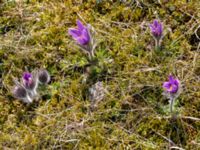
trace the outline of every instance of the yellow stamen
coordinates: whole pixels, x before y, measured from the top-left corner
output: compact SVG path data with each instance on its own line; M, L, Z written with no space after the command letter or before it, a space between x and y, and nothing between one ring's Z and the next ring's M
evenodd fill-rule
M169 89L171 92L173 90L173 86L171 85Z

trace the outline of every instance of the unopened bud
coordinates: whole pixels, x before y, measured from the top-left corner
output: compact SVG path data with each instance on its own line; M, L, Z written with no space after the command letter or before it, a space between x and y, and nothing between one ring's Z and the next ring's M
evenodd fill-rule
M26 103L31 103L32 101L32 100L29 96L27 91L26 90L23 86L16 86L13 91L13 93L14 97L15 97L21 100Z
M38 73L38 79L41 84L47 84L50 80L50 76L47 70L40 70Z
M26 89L30 93L31 97L35 97L37 95L37 91L36 90L38 86L38 80L35 76L35 75L30 74L32 73L25 72L23 75L22 79L23 83L23 85Z

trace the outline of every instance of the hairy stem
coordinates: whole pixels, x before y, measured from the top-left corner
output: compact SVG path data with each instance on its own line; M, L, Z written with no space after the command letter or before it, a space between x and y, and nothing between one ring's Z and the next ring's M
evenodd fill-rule
M174 100L175 100L172 96L170 99L170 113L173 114L173 110Z
M163 39L159 38L154 38L155 42L155 49L158 50L160 49L161 45L161 40Z

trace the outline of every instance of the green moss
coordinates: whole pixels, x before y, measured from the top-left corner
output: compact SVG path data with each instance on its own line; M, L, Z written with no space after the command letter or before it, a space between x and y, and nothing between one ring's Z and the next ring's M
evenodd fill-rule
M28 1L3 1L0 5L0 94L0 149L10 148L15 149L140 149L149 150L170 148L169 140L179 147L186 149L199 149L200 129L200 121L186 117L194 117L199 118L200 106L200 88L199 84L200 66L198 48L199 41L195 34L197 30L199 17L199 2L195 1L186 2L185 0L175 1L153 1L118 1L102 1L96 4L96 0L84 1L68 0L64 2L60 0L38 0ZM31 71L43 67L47 68L51 75L51 83L46 87L40 87L41 93L40 100L28 106L13 98L11 92L13 81L13 77L20 78L23 71L27 69ZM76 47L68 33L68 28L74 27L77 18L92 25L97 32L98 45L96 49L96 61L89 70L90 63L80 49ZM177 118L171 119L169 112L168 100L162 96L162 84L167 78L169 74L174 74L180 79L183 86L183 92L176 101L175 106ZM107 91L105 98L100 102L95 110L91 111L88 96L88 88L97 81L103 81ZM156 51L154 47L154 41L150 34L148 25L154 18L158 18L164 23L164 36L161 49Z

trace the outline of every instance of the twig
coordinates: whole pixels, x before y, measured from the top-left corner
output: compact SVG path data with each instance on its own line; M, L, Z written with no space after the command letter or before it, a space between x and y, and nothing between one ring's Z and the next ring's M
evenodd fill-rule
M175 145L176 145L173 141L165 136L164 136L158 132L157 132L153 130L156 134L162 137L163 139L167 140L170 144Z
M200 121L200 118L193 117L187 116L176 116L182 119L189 119L195 121ZM159 116L154 118L161 119L171 119L171 116L168 116L160 117Z
M200 121L200 118L193 117L189 116L179 116L183 119L188 119L196 121Z
M175 149L182 150L186 150L184 149L176 146L173 146L169 148L171 149Z

